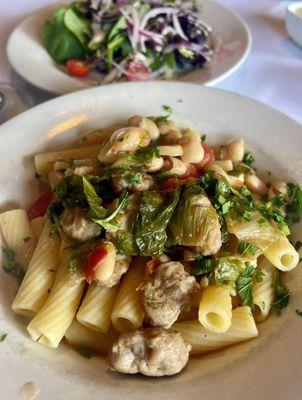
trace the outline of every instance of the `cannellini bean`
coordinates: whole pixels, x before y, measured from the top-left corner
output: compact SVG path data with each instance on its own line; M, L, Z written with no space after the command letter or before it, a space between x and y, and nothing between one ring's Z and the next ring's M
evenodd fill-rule
M103 243L102 246L107 250L107 254L105 258L100 262L99 263L95 271L95 278L97 281L101 283L108 280L111 276L113 274L116 260L116 251L115 247L112 243L108 241Z
M177 130L177 128L176 124L172 121L168 121L164 123L159 125L159 128L160 134L164 135L168 134L171 130Z
M182 146L178 145L161 145L163 146L158 146L157 148L161 156L169 156L173 157L182 156L183 154L183 150Z
M128 120L128 125L132 127L138 127L140 122L143 118L144 117L137 115L135 115L131 117Z
M232 161L237 162L239 162L243 160L244 154L244 140L242 139L234 139L236 140L232 140L228 145L228 149L229 157Z
M267 193L267 188L261 179L260 179L255 175L247 175L245 179L245 183L247 187L251 192L256 194L260 196L262 196Z
M183 142L184 142L188 140L195 140L200 142L201 141L201 137L199 133L190 129L186 129L183 133Z
M229 183L231 183L230 176L218 165L214 162L213 163L206 165L205 169L208 170L210 170L214 172L214 175L215 179L219 179L222 178L226 179Z
M145 165L147 169L146 168L146 172L156 172L160 170L161 170L164 165L164 161L163 157L159 157L153 156L152 160L151 161Z
M240 188L243 187L244 183L244 175L243 173L237 176L229 175L228 176L232 186L236 188Z
M287 184L285 182L281 181L273 181L271 184L271 186L274 192L277 192L277 194L283 194L287 195L288 191Z
M170 171L168 171L172 174L179 175L183 175L186 173L187 169L187 165L179 159L174 157L170 157L171 165L172 165Z
M215 164L220 166L224 171L228 172L233 170L233 162L230 160L218 160L214 162Z
M160 134L159 130L156 124L151 120L147 118L142 118L138 125L139 127L140 128L145 130L150 134L151 140L157 140Z
M205 276L201 278L200 283L199 283L201 288L203 289L207 287L209 284L209 279Z
M118 130L113 133L111 137L107 139L100 151L98 158L101 162L106 163L110 163L115 161L118 157L120 153L127 152L136 151L140 147L145 147L149 145L151 140L150 134L146 131L136 127L127 127Z
M204 157L204 149L200 141L195 140L191 140L187 142L183 144L182 143L183 154L181 158L183 162L188 163L198 163L202 161Z
M229 155L228 150L226 146L221 146L219 150L219 159L221 160L225 160L229 159Z
M171 141L176 143L177 142L182 138L182 135L180 131L178 130L172 130L166 135L165 135L164 139L164 143L169 144Z
M159 259L161 263L168 262L172 259L168 256L169 255L163 254L159 257Z

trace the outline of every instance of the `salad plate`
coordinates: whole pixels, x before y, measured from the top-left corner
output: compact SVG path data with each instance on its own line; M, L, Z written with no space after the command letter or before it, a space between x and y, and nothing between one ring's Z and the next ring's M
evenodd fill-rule
M43 46L42 39L45 22L51 19L53 12L61 6L68 6L71 1L61 1L61 2L39 11L26 19L12 32L7 45L7 56L14 69L25 79L38 87L57 94L62 94L85 88L115 81L119 79L139 80L146 79L145 74L142 78L142 73L133 74L137 69L132 66L128 69L124 67L126 60L122 58L122 62L114 60L113 70L105 74L101 73L104 67L101 61L89 59L95 67L86 76L78 77L70 75L65 66L54 61ZM205 49L198 49L194 43L190 43L181 29L180 42L190 47L184 49L182 44L178 52L179 42L169 44L163 51L173 51L168 54L182 53L186 60L190 61L191 53L191 47L200 52L200 60L196 59L196 66L188 68L188 62L181 64L181 73L174 74L166 73L164 78L208 85L214 85L226 78L238 69L246 59L251 49L252 40L250 30L243 20L233 11L220 4L213 1L204 0L200 2L201 12L202 29L206 34L211 29L211 57L207 56ZM54 36L49 30L47 42L55 51L51 53L55 58L60 56L53 41ZM149 62L148 70L157 69L162 62L154 59ZM161 79L162 75L152 73L152 78ZM106 59L110 56L110 48L101 50L107 52ZM172 60L168 57L165 62L171 66ZM114 46L118 46L113 38L109 46L114 42ZM205 58L209 57L209 61L204 64ZM72 65L71 73L76 74ZM171 30L170 25L165 31ZM94 42L90 45L94 46Z
M208 400L222 399L231 400L242 400L242 392L247 400L264 397L268 400L281 400L286 397L295 400L300 399L299 373L302 334L301 319L296 310L301 310L302 298L300 266L288 275L286 283L291 293L290 303L280 317L272 315L263 325L259 325L260 336L252 341L200 357L194 357L181 374L160 380L134 376L120 376L108 370L104 359L96 357L85 359L67 346L61 345L58 351L33 343L26 334L23 318L14 316L10 306L17 290L17 283L0 269L0 337L4 338L0 344L1 374L0 388L5 395L6 400L15 400L19 395L58 400L66 393L75 400L105 398L111 400L126 396L136 400L147 398L151 394L159 399L173 399L177 396L183 399L198 399L201 395ZM242 137L257 161L257 172L263 171L263 177L302 182L300 146L302 129L300 125L279 112L252 100L220 90L184 83L166 82L138 83L125 83L88 89L60 97L27 111L1 126L0 133L2 140L0 167L0 181L2 189L0 196L0 211L26 206L37 197L39 187L34 177L33 154L65 148L85 134L110 125L123 123L131 115L163 115L168 106L172 111L172 119L185 126L206 134L210 146L224 142L235 137ZM301 222L292 227L292 241L301 240Z

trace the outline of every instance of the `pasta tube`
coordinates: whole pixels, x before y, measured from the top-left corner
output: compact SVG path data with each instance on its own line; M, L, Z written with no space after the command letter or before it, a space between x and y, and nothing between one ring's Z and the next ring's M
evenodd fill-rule
M232 311L232 323L230 328L226 332L218 333L211 332L206 329L197 321L189 321L177 323L173 325L172 329L180 331L185 341L189 343L192 347L191 354L200 354L219 349L223 347L254 338L258 336L258 331L250 309L247 305L242 307L238 307Z
M106 334L88 329L76 320L73 320L65 335L66 340L71 344L75 346L80 346L99 353L103 354L107 354L111 347L113 342L117 339L117 332L112 329Z
M232 304L229 289L222 286L209 286L202 291L202 295L199 307L198 316L199 322L207 329L212 332L221 333L226 331L230 328L231 324L232 314Z
M139 293L136 289L144 278L144 262L140 259L130 266L130 268L122 282L115 301L111 317L113 326L119 331L122 332L140 327L142 324L144 316L143 308Z
M19 288L17 295L12 304L12 308L15 313L28 316L33 316L40 310L46 300L46 299L53 284L57 267L59 263L59 255L60 239L57 234L51 234L52 227L48 220L45 223L42 233L24 278Z
M84 282L82 281L78 282L71 286L69 272L67 267L68 263L68 258L65 258L62 262L57 272L54 284L49 296L42 308L35 316L27 327L29 333L33 340L52 348L57 348L61 340L65 334L76 314L84 289Z
M271 307L272 302L273 304L275 294L275 290L272 283L274 271L276 271L274 267L264 258L260 262L259 266L263 274L263 278L261 282L256 282L252 290L253 300L255 307L253 312L255 320L259 323L263 321L268 317Z
M277 268L282 271L286 272L291 270L297 266L299 262L299 255L293 246L289 241L287 237L282 236L272 244L269 247L264 253L265 257Z
M97 331L105 333L109 330L111 322L111 313L115 299L117 291L117 286L109 288L98 286L93 282L89 287L89 288L85 297L81 305L76 317L79 322L88 328Z
M36 241L32 232L28 219L26 211L22 209L17 209L15 210L8 211L0 214L0 227L5 241L7 246L15 252L15 260L26 270L36 246Z

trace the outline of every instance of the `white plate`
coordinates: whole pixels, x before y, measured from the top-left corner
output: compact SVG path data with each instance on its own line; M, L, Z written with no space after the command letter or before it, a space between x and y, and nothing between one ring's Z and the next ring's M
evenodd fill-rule
M54 93L63 94L99 84L100 77L98 73L90 73L87 77L79 79L69 76L64 69L53 62L41 43L42 32L45 21L51 16L53 9L67 2L63 1L55 5L42 10L25 20L14 30L9 39L7 47L7 56L12 66L22 77L36 86ZM246 24L237 14L225 7L212 1L202 1L204 21L213 27L215 37L219 38L221 46L211 63L205 69L199 69L187 74L179 79L190 82L213 85L221 81L237 70L247 57L251 48L251 34Z
M243 400L264 399L268 400L301 399L301 383L302 320L295 313L295 309L302 309L301 276L301 267L288 274L288 284L292 293L292 301L280 318L273 316L260 327L260 337L256 340L198 358L191 359L188 366L180 375L162 379L151 379L134 376L123 376L109 372L104 360L95 358L88 360L64 346L55 351L32 342L27 335L22 320L12 313L10 306L17 287L13 278L0 271L0 333L8 333L7 339L0 345L0 393L5 393L4 400L16 400L19 388L26 382L33 380L40 389L40 400L61 400L66 398L76 400L117 400L121 398L137 400L153 398L160 400L173 400L178 398L184 400ZM209 143L225 141L233 137L244 137L255 157L260 171L272 171L272 177L302 180L301 138L302 134L301 126L278 112L264 105L240 96L215 89L194 85L168 82L122 84L89 89L55 99L26 112L0 127L1 150L0 165L0 211L17 206L27 206L37 195L31 155L42 150L61 147L85 132L121 121L134 114L157 115L162 113L161 105L169 105L173 108L175 120L206 133ZM294 240L298 239L299 226L295 227ZM28 356L22 356L24 348L29 350Z

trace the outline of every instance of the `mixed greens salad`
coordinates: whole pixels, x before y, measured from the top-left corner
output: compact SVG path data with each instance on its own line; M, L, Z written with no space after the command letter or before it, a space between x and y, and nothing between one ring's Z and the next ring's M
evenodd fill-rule
M95 0L81 1L77 0L67 7L61 7L55 10L50 21L46 21L43 32L43 44L54 61L61 64L66 64L67 70L70 74L80 77L88 74L92 69L104 74L104 83L121 79L134 80L148 80L158 77L169 77L201 67L212 58L213 48L211 29L202 19L200 7L193 0L142 0L138 1L124 0Z

